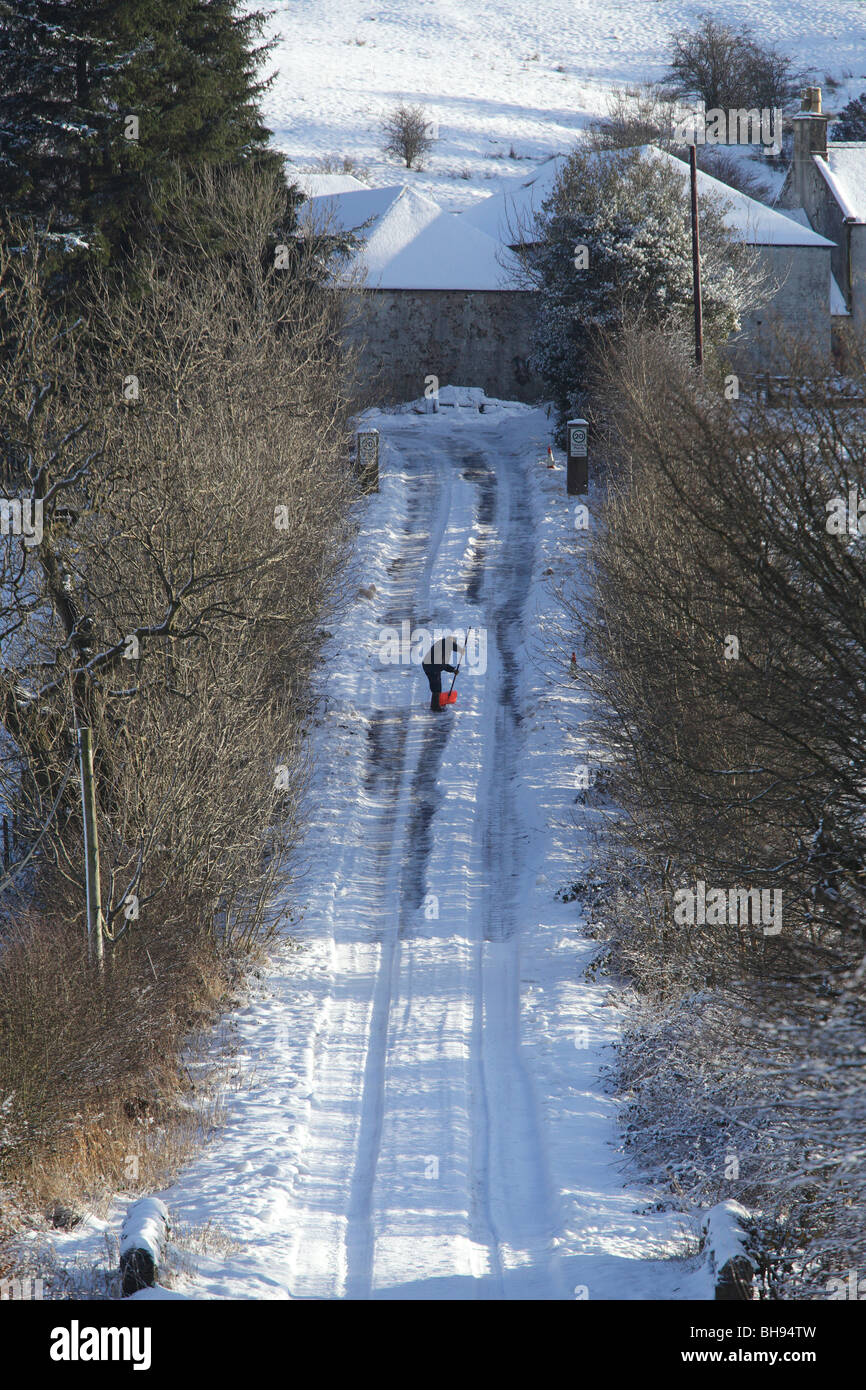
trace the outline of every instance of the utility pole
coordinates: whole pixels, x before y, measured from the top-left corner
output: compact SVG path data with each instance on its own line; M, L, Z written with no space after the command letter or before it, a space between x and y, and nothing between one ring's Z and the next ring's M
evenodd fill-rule
M102 909L96 795L93 760L92 730L87 720L88 702L86 698L87 662L90 653L91 621L86 616L77 623L73 639L77 650L77 668L72 674L71 694L80 766L84 843L88 952L91 963L95 962L101 973L104 967L104 918Z
M95 960L101 972L104 962L103 915L101 899L100 872L92 741L92 730L88 727L78 727L77 732L81 779L83 819L85 848L85 868L88 942L91 961Z
M693 281L695 359L698 370L702 372L703 362L703 338L699 232L698 215L696 144L692 142L689 151L691 198L691 214Z

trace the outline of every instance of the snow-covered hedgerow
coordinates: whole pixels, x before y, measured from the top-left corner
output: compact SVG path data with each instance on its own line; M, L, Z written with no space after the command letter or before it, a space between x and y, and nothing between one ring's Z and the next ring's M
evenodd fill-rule
M866 544L859 527L859 497L866 497L866 413L815 380L785 408L726 399L723 376L711 365L702 379L689 366L687 347L656 330L613 345L597 401L609 424L610 484L604 519L591 553L595 612L572 614L592 653L586 677L602 710L597 735L610 756L612 813L600 846L609 885L602 915L611 928L613 960L636 982L642 1001L621 1060L621 1079L631 1099L630 1142L645 1165L665 1169L673 1192L705 1204L732 1198L757 1211L769 1293L784 1297L827 1297L866 1262L866 993L866 875L866 727L863 704L866 687Z

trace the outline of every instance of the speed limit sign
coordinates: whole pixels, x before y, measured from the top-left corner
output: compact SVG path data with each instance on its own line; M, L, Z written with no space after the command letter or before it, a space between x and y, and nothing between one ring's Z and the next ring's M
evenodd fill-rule
M582 425L570 426L570 454L575 457L585 457L587 454L587 434L586 427Z
M588 422L583 419L574 419L567 422L567 494L572 495L586 494L588 490Z
M357 466L363 491L378 491L378 483L379 434L377 430L358 431L357 440Z

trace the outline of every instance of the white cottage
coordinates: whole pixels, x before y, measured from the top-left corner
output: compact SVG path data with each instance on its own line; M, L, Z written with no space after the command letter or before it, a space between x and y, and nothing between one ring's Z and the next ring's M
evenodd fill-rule
M536 294L526 287L515 252L552 189L567 156L557 154L525 178L517 178L460 213L445 212L436 202L404 184L370 189L348 176L331 176L333 183L311 183L302 214L312 226L354 230L362 241L341 288L364 286L349 333L352 341L363 345L358 367L379 399L406 399L421 396L433 377L439 385L457 381L481 387L490 396L533 401L542 395L542 384L528 366L533 344ZM699 170L698 195L715 194L725 202L727 223L736 236L755 249L777 288L768 305L748 315L735 345L739 370L786 372L785 347L804 342L830 367L833 325L866 313L866 241L862 241L864 189L856 196L847 183L859 176L859 147L845 147L829 159L810 143L808 153L818 172L806 174L806 135L799 137L799 183L804 207L769 207ZM644 146L646 156L665 162L682 180L684 209L689 205L688 165L654 146ZM835 197L820 198L820 185Z

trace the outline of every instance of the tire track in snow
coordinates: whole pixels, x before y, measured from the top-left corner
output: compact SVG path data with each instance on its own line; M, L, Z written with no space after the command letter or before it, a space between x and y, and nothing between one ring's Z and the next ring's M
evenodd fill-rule
M415 1287L418 1279L433 1298L457 1288L469 1297L502 1297L497 1238L492 1228L484 1183L473 1191L472 1147L477 1144L478 1116L467 1125L471 1096L479 1091L471 1075L480 1052L481 1013L471 996L474 985L471 943L462 939L461 921L452 917L442 934L417 933L418 912L428 888L443 889L427 878L441 792L436 786L454 725L453 716L433 716L420 709L410 733L412 774L406 777L397 903L398 932L386 990L391 1020L376 1019L386 1052L385 1065L370 1081L385 1082L382 1091L372 1089L365 1157L359 1165L352 1281L346 1286L349 1297L390 1297L396 1288ZM451 435L436 443L440 473L454 481L459 501L452 524L451 511L440 507L438 536L431 536L425 573L419 577L418 594L429 591L433 569L437 569L436 597L450 567L440 547L448 522L448 554L468 529L474 534L492 521L495 478L481 453L462 458ZM459 466L482 462L485 490L479 506L479 489L460 485L473 480ZM435 1184L425 1183L418 1169L434 1153L445 1167ZM459 591L459 570L444 581L449 604L454 602L454 580ZM450 1216L444 1229L435 1215L443 1203ZM447 824L439 834L439 851L453 834ZM427 480L420 475L414 485L425 488ZM452 844L458 867L461 849ZM464 1060L457 1065L457 1043Z
M464 1192L471 1294L480 1299L563 1296L553 1250L554 1208L532 1085L520 1055L520 983L511 877L517 870L513 793L510 778L520 721L516 681L524 605L534 557L533 539L519 510L511 475L519 467L494 436L487 445L467 452L451 436L442 441L443 462L472 487L470 528L475 544L456 585L471 605L488 603L486 616L492 659L481 722L480 770L470 774L470 795L478 809L466 867L476 888L464 911L469 936L464 989L468 992L466 1095L470 1125ZM412 1188L402 1169L411 1158L396 1134L400 1124L386 1113L386 1101L407 1111L405 1069L423 1065L430 1021L415 1012L410 925L423 899L436 807L435 787L451 724L437 718L425 726L413 776L407 777L405 835L399 898L398 946L402 944L399 978L391 952L382 1013L376 1018L377 1044L389 1054L388 1020L383 1009L402 1011L398 1023L392 1022L390 1067L399 1069L389 1092L387 1069L375 1072L375 1082L385 1082L368 1113L368 1152L358 1172L363 1181L363 1204L355 1213L363 1230L363 1250L357 1250L358 1278L349 1286L350 1296L365 1297L375 1292L374 1169L387 1120L390 1164L378 1187L384 1270L393 1270L393 1255L413 1227L406 1206L428 1209L429 1200ZM455 1127L455 1096L432 1096L410 1116L427 1135L439 1103L443 1127ZM425 980L446 991L457 966L430 965L421 954ZM446 823L440 833L440 856L453 832ZM419 1248L430 1237L423 1222L419 1222ZM461 922L454 923L451 949L458 945ZM449 1150L444 1132L432 1148ZM408 1258L397 1253L398 1268ZM431 540L429 565L436 552ZM452 845L458 864L462 852Z
M517 762L516 744L522 719L516 696L519 653L534 553L530 522L516 496L520 465L509 457L504 442L499 451L498 488L488 482L488 471L477 465L465 472L479 487L485 524L483 583L474 566L467 576L467 593L488 602L488 710L493 717L486 720L487 795L483 799L486 817L482 835L483 879L489 887L482 895L483 938L477 946L474 1042L476 1134L473 1159L473 1188L498 1247L495 1264L497 1292L491 1296L548 1299L566 1296L553 1245L558 1213L547 1166L534 1087L521 1054L519 936L516 897L520 880L520 842L511 769Z
M319 892L331 932L332 986L326 1014L327 1024L317 1039L313 1073L307 1080L312 1100L304 1153L307 1181L296 1190L290 1289L291 1297L321 1297L366 1296L356 1270L369 1261L364 1251L369 1221L369 1195L381 1122L376 1109L377 1073L382 1071L387 1043L387 1013L393 970L393 933L388 934L387 866L400 837L399 817L412 709L388 707L374 710L367 729L362 804L345 807L352 823L335 836L331 876ZM412 615L417 573L426 571L431 528L440 503L439 480L430 474L427 489L410 487L400 528L399 553L389 567L388 610L380 620L382 626ZM353 898L360 898L361 917L348 908ZM362 815L366 819L359 837L354 826Z
M374 988L361 1101L359 1131L347 1211L345 1297L352 1299L368 1299L372 1289L374 1249L373 1197L385 1109L386 1068L391 1007L399 964L400 941L406 929L407 913L403 900L413 874L419 875L423 884L424 846L434 808L429 798L413 798L424 766L425 747L440 758L450 729L430 730L426 738L410 740L410 728L418 730L425 711L401 711L400 736L400 768L387 781L393 800L382 822L390 833L390 845L380 838L380 892L383 926L381 954ZM415 472L410 493L403 553L391 572L399 574L390 609L382 619L383 625L398 627L405 618L415 628L419 601L429 593L431 573L450 505L450 486L441 487L441 474L435 469ZM411 775L406 760L412 744L421 742ZM411 531L423 509L427 514L427 529ZM396 886L396 902L388 902Z
M482 696L480 765L470 771L469 794L478 806L467 866L474 888L465 910L465 965L459 962L459 920L443 935L455 959L433 962L417 953L413 927L426 890L438 799L436 784L453 728L453 719L430 715L426 708L386 708L374 712L368 731L364 787L376 809L359 856L336 869L335 893L345 873L362 869L371 888L363 925L375 932L376 954L350 957L348 970L367 971L366 1003L359 978L338 971L318 1081L311 1080L312 1093L327 1098L326 1113L341 1104L357 1113L347 1172L342 1245L324 1295L368 1300L410 1257L413 1198L407 1196L405 1123L419 1122L428 1151L443 1147L455 1169L451 1181L463 1190L466 1254L461 1262L459 1225L447 1224L447 1264L474 1298L561 1297L552 1249L553 1207L533 1089L520 1055L519 931L509 874L518 872L519 844L511 779L521 721L516 681L533 550L517 479L520 466L494 432L470 451L450 434L419 456L416 434L407 450L398 425L391 436L406 455L408 492L399 553L389 566L390 588L382 625L428 625L431 579L450 516L453 484L471 489L457 528L468 523L476 544L468 563L454 575L457 590L471 606L480 605L488 628L489 667ZM438 1078L426 1100L404 1079L422 1069L431 1034L430 987L458 988L466 1002L464 1090ZM345 1065L341 1034L348 1022L363 1041L363 1064L340 1082L334 1074ZM418 1249L425 1250L431 1225L420 1219ZM441 1038L451 1036L447 1003L442 1004ZM453 833L446 821L439 833L441 850ZM461 1139L460 1116L465 1107L470 1129ZM438 1121L443 1128L439 1143L429 1141ZM386 1132L387 1166L380 1169ZM464 851L453 845L457 864Z

